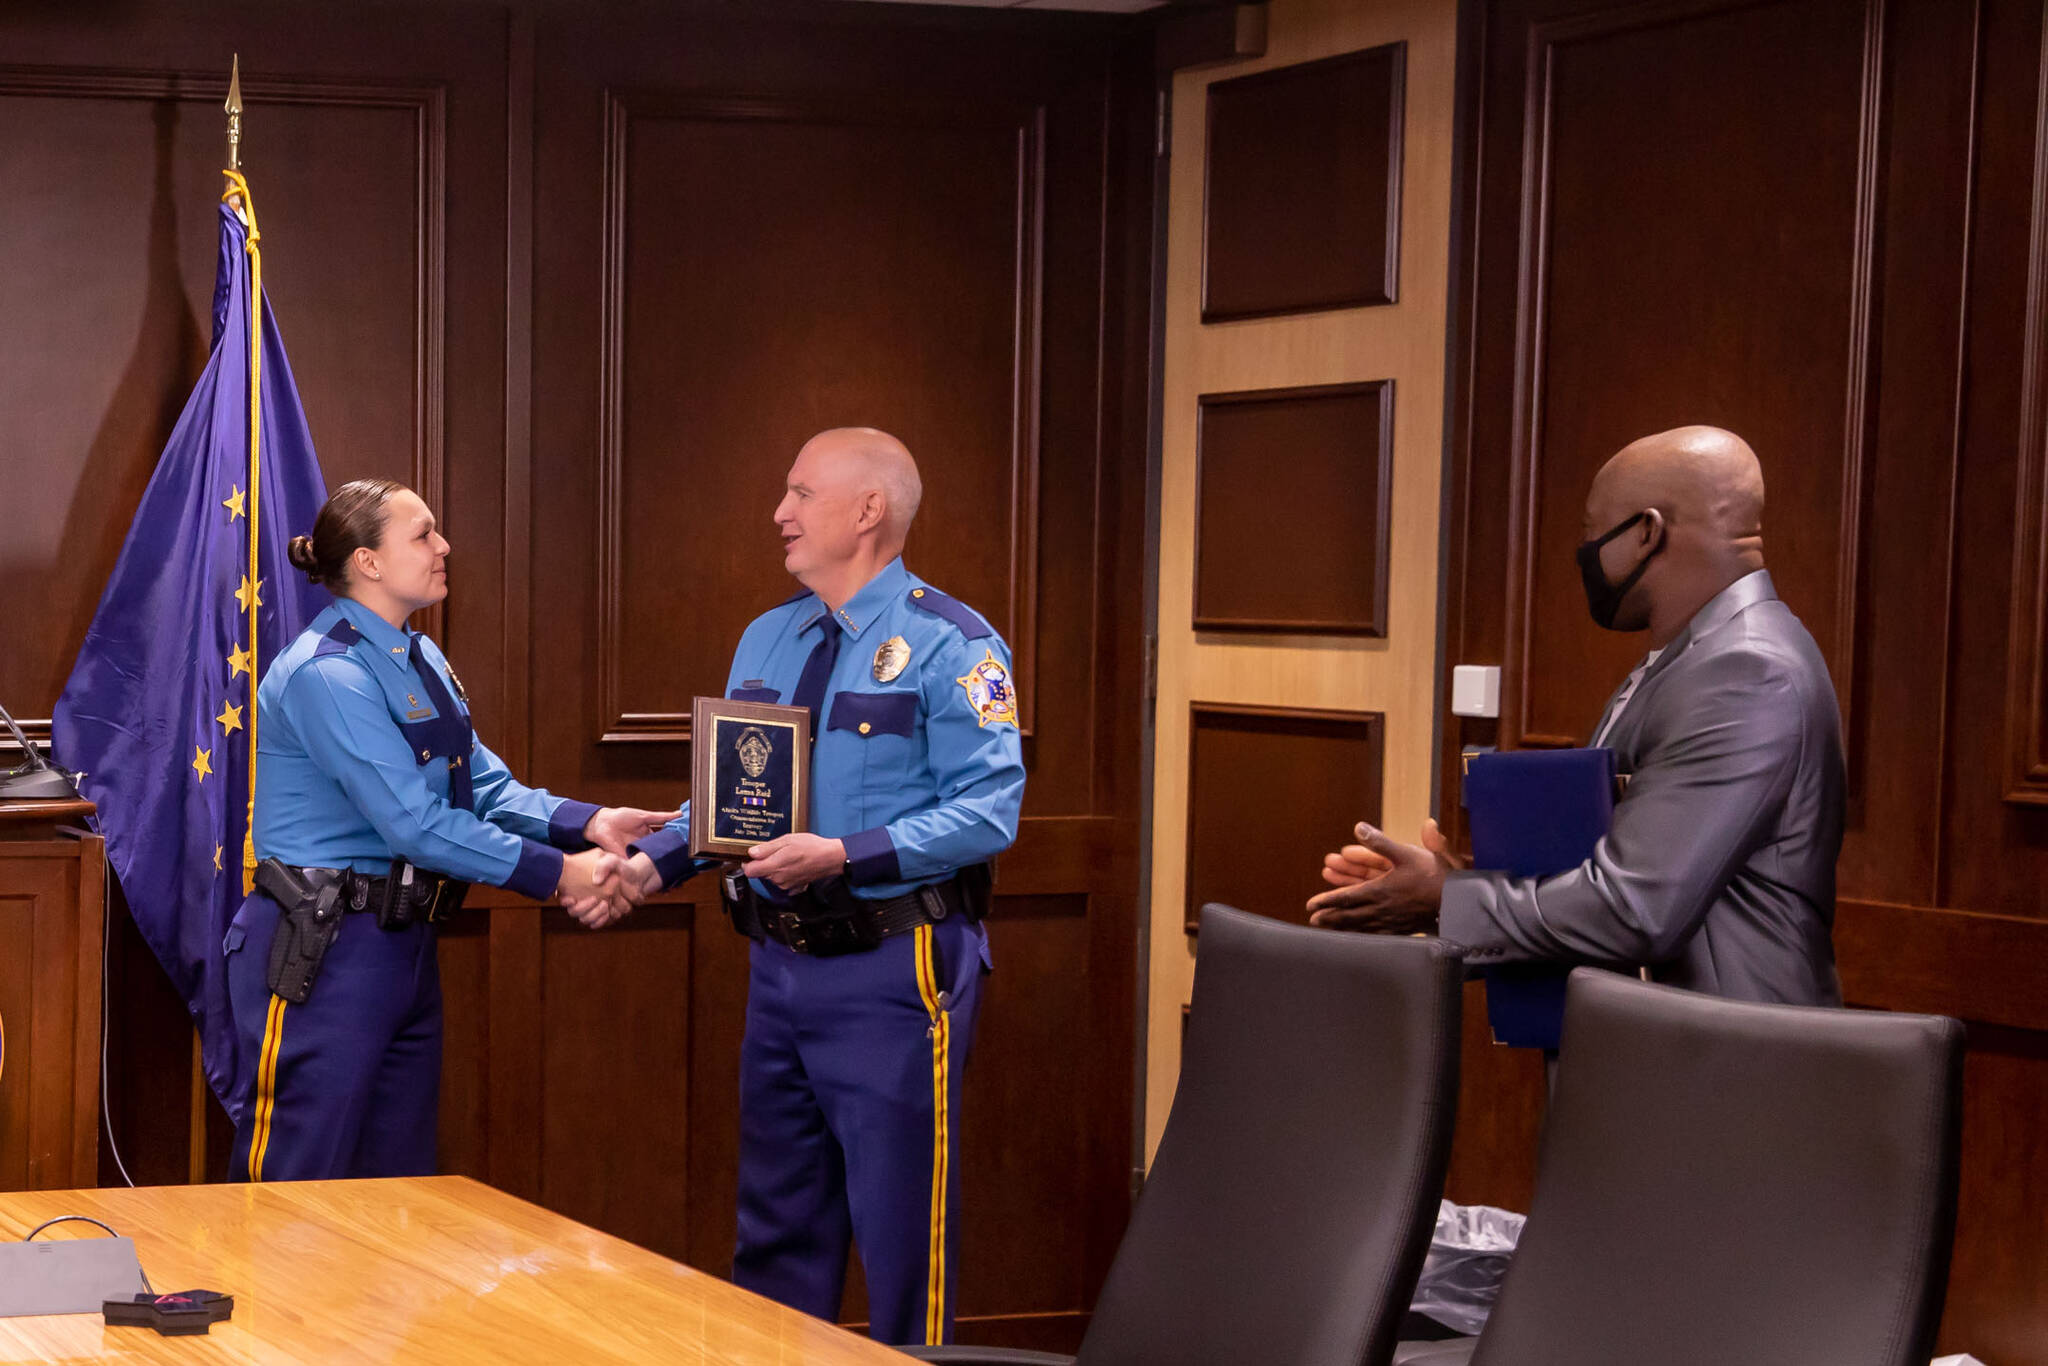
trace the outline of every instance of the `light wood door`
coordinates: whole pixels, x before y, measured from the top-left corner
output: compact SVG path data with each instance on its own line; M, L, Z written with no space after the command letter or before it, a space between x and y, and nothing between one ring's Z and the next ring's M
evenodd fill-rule
M1431 806L1438 597L1438 548L1456 6L1436 1L1272 0L1263 58L1178 73L1172 89L1164 391L1146 1125L1149 1155L1170 1107L1196 950L1187 919L1201 899L1226 894L1256 912L1303 918L1302 902L1320 888L1316 859L1368 816L1411 839ZM1246 290L1224 288L1226 273L1283 307L1319 276L1293 258L1306 251L1371 251L1381 199L1343 179L1379 175L1392 182L1386 232L1392 302L1237 318ZM1261 169L1274 160L1301 184L1339 184L1337 235L1292 230L1293 190ZM1217 85L1280 69L1306 70L1305 88ZM1304 65L1390 48L1349 68ZM1329 287L1357 298L1373 292L1371 280ZM1392 156L1354 143L1390 135Z

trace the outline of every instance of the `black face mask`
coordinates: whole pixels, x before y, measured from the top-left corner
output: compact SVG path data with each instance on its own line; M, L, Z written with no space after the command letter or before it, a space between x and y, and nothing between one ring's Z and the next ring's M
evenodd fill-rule
M1600 628L1612 630L1625 597L1641 578L1651 561L1662 548L1661 544L1651 550L1619 585L1609 583L1600 561L1600 550L1607 543L1631 528L1647 516L1647 512L1639 512L1598 537L1582 542L1576 551L1590 614Z

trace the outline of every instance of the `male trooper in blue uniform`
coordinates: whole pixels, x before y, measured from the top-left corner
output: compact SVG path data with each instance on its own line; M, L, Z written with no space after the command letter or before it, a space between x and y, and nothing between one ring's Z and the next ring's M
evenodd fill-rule
M742 1073L736 1284L824 1318L837 1317L850 1236L861 1253L875 1339L934 1345L950 1338L957 1257L959 1102L986 963L987 862L1014 841L1025 779L1008 647L981 616L909 573L900 555L922 492L914 460L895 438L871 429L832 429L801 449L775 513L788 569L807 590L756 619L740 638L726 695L813 709L811 830L755 846L738 880L734 921L754 937ZM637 843L622 880L636 899L705 867L688 856L688 812L666 829Z

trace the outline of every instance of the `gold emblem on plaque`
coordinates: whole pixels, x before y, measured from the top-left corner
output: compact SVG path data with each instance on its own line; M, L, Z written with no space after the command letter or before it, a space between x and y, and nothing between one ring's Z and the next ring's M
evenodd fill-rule
M886 683L893 681L904 671L911 659L911 648L903 637L899 635L890 637L879 646L874 657L873 676L877 682Z
M772 751L766 736L757 728L750 727L743 731L736 743L735 748L743 769L749 778L759 779L765 771Z

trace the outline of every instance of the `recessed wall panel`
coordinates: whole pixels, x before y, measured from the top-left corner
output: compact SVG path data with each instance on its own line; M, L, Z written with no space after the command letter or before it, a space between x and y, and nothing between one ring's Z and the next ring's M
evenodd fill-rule
M1207 395L1201 399L1198 442L1198 490L1194 622L1197 629L1379 636L1385 635L1389 552L1387 515L1392 473L1393 385L1383 382Z
M1208 134L1204 216L1202 317L1205 322L1391 302L1398 296L1397 277L1405 43L1393 44L1215 83L1208 90Z
M1328 887L1318 877L1324 855L1352 841L1356 821L1380 822L1385 719L1378 713L1254 707L1196 703L1191 710L1186 927L1196 932L1201 905L1213 901L1300 924L1307 922L1306 899Z

